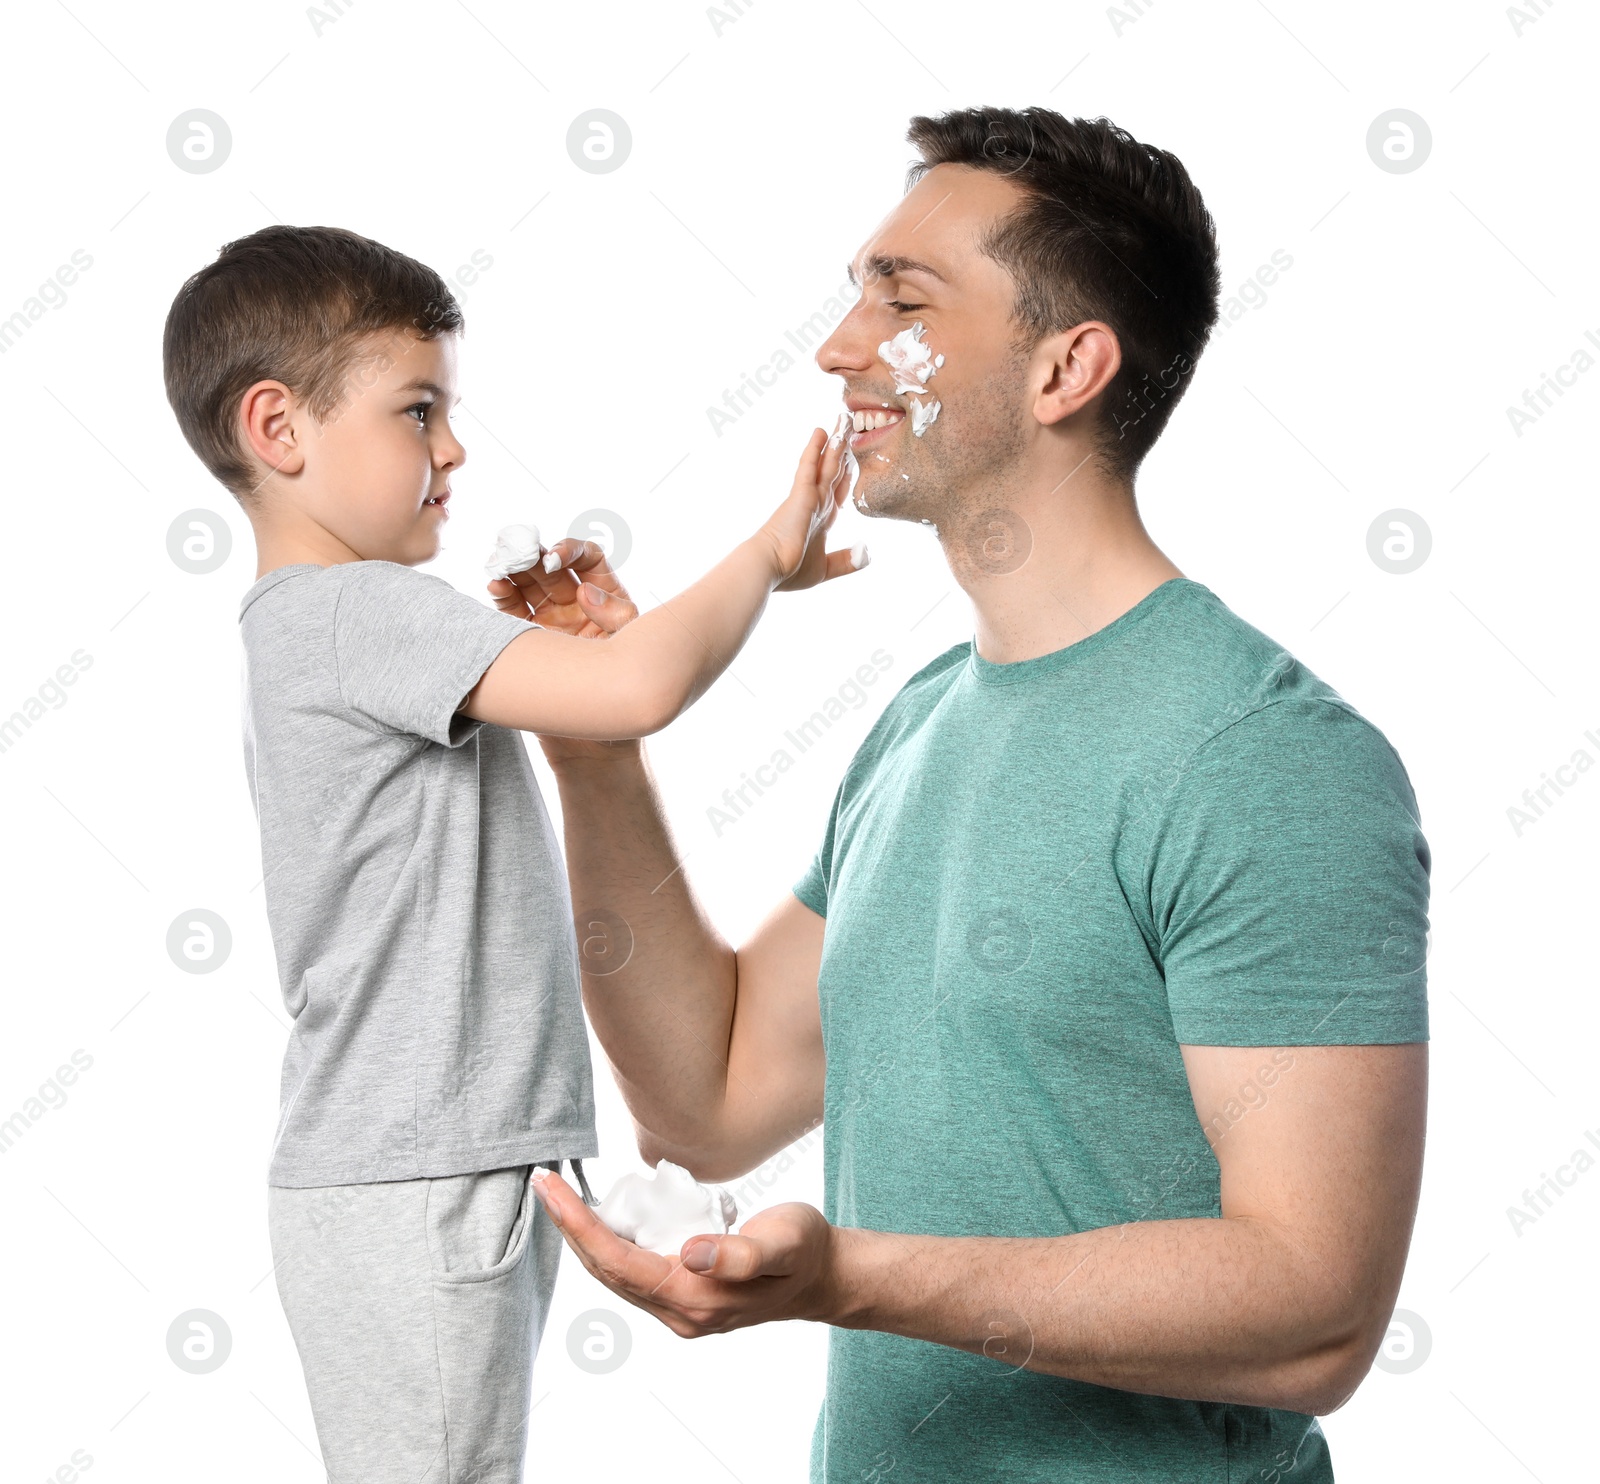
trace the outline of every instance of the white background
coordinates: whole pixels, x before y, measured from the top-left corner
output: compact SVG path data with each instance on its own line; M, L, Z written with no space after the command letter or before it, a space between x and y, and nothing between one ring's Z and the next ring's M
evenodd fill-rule
M1517 435L1505 410L1600 332L1593 198L1595 14L1567 4L1518 25L1499 3L1317 5L1304 0L1105 6L760 2L717 24L699 4L358 3L319 27L297 3L205 7L81 0L7 9L3 98L10 205L0 244L0 320L81 248L93 266L0 356L7 440L0 717L83 650L93 663L1 757L7 1011L0 1046L0 1120L21 1109L77 1050L93 1065L0 1155L4 1274L0 1474L39 1481L84 1449L93 1480L320 1480L314 1428L269 1271L264 1177L285 1036L239 738L237 603L256 575L248 525L183 444L162 394L159 332L175 289L224 243L272 221L354 227L452 274L481 250L493 265L463 293L466 469L435 572L473 593L495 528L517 518L557 530L593 506L621 512L633 535L624 575L646 606L678 590L757 524L782 495L809 427L832 420L838 388L804 359L719 437L705 411L837 291L848 258L901 191L909 116L972 104L1041 105L1111 119L1185 160L1218 223L1228 293L1281 249L1294 263L1213 345L1139 483L1146 520L1173 560L1321 674L1388 733L1410 769L1434 854L1431 1111L1424 1196L1400 1304L1432 1334L1426 1360L1401 1374L1378 1369L1326 1426L1340 1478L1563 1479L1591 1473L1599 1169L1516 1235L1506 1210L1600 1129L1591 930L1600 770L1585 773L1519 836L1506 810L1580 748L1600 759L1600 693L1593 678L1596 370ZM838 540L871 539L873 565L827 590L778 598L730 676L651 749L693 882L734 941L800 876L850 752L902 679L971 629L931 534L843 515ZM624 1309L568 1259L536 1370L530 1475L620 1478L657 1456L668 1479L800 1480L823 1379L825 1330L797 1324L686 1343L630 1308L631 1358L605 1376L573 1364L566 1332L586 1309ZM736 825L715 835L706 810L881 646L893 657L883 682ZM583 173L566 153L568 125L595 107L628 121L632 154L613 174ZM169 924L195 907L222 915L233 949L215 973L182 973L165 951ZM191 1376L168 1359L167 1327L190 1308L223 1316L233 1345L221 1369ZM228 121L232 154L214 173L186 174L166 154L168 126L198 107ZM1422 115L1434 142L1420 170L1389 174L1367 155L1368 125L1395 107ZM233 553L209 576L181 570L165 546L174 517L203 507L227 522ZM1434 545L1420 569L1396 576L1368 557L1368 527L1396 506L1422 516ZM603 1186L635 1162L621 1105L599 1061ZM772 1184L776 1199L820 1197L820 1145Z

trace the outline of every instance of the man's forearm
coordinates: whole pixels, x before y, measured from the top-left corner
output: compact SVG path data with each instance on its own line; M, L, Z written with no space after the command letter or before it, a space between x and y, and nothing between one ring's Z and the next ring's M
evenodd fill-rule
M636 1121L662 1138L687 1146L699 1142L723 1102L737 975L736 954L699 906L683 870L641 745L620 744L605 755L574 756L552 764L559 786L586 1009Z
M1145 1394L1326 1413L1343 1403L1371 1362L1371 1313L1386 1312L1394 1295L1359 1294L1254 1219L1221 1218L1136 1222L1054 1238L945 1238L838 1229L818 1319L846 1328L876 1329L988 1355L1001 1363Z

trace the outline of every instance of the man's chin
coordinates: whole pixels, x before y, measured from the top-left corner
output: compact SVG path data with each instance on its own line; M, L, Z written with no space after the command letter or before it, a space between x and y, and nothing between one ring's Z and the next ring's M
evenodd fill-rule
M897 470L889 469L868 477L864 470L852 492L852 502L856 510L868 518L920 519L922 501L913 482Z

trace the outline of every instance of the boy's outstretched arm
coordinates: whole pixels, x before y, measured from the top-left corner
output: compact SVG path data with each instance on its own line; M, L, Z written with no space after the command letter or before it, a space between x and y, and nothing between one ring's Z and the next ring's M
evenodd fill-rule
M826 536L848 487L839 474L846 447L817 429L804 449L790 494L761 527L693 585L600 644L552 630L533 628L508 643L458 709L477 720L521 730L599 741L634 739L661 730L706 691L746 642L772 590L809 586L854 570L848 550L826 551Z

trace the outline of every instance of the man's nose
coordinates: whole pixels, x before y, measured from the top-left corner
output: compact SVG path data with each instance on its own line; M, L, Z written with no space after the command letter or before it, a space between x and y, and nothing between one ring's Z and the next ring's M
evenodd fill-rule
M878 327L873 324L871 311L864 295L850 310L828 338L819 346L815 356L816 363L826 374L847 376L866 372L877 359L877 346L882 338Z

